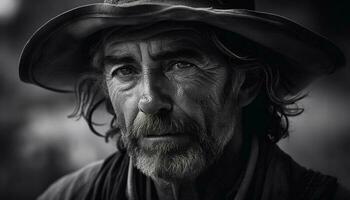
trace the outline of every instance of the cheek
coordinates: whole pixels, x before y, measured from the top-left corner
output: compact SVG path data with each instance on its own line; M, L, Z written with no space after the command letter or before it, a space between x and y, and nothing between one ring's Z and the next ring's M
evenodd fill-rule
M205 123L203 110L202 110L200 105L196 102L196 98L192 91L187 88L180 85L178 85L176 94L174 98L174 103L175 105L174 109L176 114L176 108L178 108L182 111L179 112L185 113L188 116L194 120L199 123L202 128L205 128Z
M201 75L197 74L197 76L195 76L191 79L187 79L187 81L177 82L177 91L175 101L176 103L182 110L184 112L201 124L202 128L210 129L211 125L215 119L222 107L222 103L221 97L223 92L225 77L224 73L220 78L218 73L213 77L209 77L205 75ZM221 80L223 81L216 81Z
M224 89L226 81L226 71L222 68L216 70L212 72L202 72L197 74L186 81L182 82L182 87L184 91L187 95L189 97L205 110L207 109L212 110L217 110L221 109L223 103Z
M122 128L126 128L130 126L132 123L138 112L138 102L139 98L135 94L135 88L124 88L119 85L115 84L112 80L111 82L107 82L108 90L110 98L112 105L117 117L119 124Z

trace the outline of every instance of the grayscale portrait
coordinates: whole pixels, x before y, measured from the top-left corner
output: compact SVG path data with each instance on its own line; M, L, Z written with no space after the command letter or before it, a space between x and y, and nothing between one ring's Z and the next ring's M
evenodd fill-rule
M342 7L314 1L303 8L294 6L290 2L283 5L275 1L233 0L135 0L75 1L65 8L64 1L50 4L62 9L49 13L44 6L37 6L17 0L18 4L28 4L27 15L41 16L41 9L49 14L36 25L25 25L32 30L18 46L22 50L14 67L22 95L14 96L12 105L17 111L7 109L14 119L22 119L21 125L3 126L21 133L19 148L8 147L8 152L19 152L18 162L12 170L5 164L8 174L13 173L18 175L4 175L4 180L17 180L24 185L16 190L20 193L25 186L27 193L15 195L9 181L3 181L8 193L5 199L76 200L214 200L222 199L245 200L335 200L350 199L350 167L349 152L350 136L346 133L349 129L350 109L349 71L346 67L349 41L349 28L344 25L350 18L348 13L341 22L336 17L343 16ZM321 9L331 11L322 19ZM45 6L49 3L37 0ZM16 163L8 158L7 163ZM336 96L333 101L326 99Z

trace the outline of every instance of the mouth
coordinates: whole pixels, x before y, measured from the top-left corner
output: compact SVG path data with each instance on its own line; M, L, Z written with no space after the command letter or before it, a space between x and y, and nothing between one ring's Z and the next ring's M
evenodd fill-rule
M165 133L167 134L155 135L149 135L145 137L142 138L139 142L140 146L145 149L158 149L158 148L163 149L165 149L161 147L165 147L170 150L174 148L178 149L179 148L183 148L187 146L191 143L191 139L189 134L181 133Z

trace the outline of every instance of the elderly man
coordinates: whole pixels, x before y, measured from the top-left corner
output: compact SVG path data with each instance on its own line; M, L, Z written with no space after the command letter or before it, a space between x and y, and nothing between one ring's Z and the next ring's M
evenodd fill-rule
M344 199L349 196L337 183L336 179L301 167L277 147L275 143L288 135L288 117L300 114L302 110L292 105L302 98L300 91L313 79L336 70L344 64L343 54L329 41L286 19L275 15L256 12L252 1L183 1L139 0L135 1L113 1L81 7L67 12L50 21L32 37L23 52L20 64L20 76L23 81L56 91L75 91L77 98L77 106L73 116L84 117L94 133L101 135L94 129L93 112L102 104L106 104L106 111L112 115L111 128L103 137L115 141L118 151L102 162L92 164L59 180L42 195L39 199L172 199L257 199L261 200L282 199Z

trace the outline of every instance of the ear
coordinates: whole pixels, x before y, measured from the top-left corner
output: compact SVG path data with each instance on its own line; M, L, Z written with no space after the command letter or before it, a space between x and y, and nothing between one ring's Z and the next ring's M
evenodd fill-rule
M246 72L243 72L241 85L238 96L238 101L241 108L242 106L242 108L250 104L256 97L259 93L262 85L262 79L257 77L259 77L260 76L255 76L253 75L252 77L247 75Z

